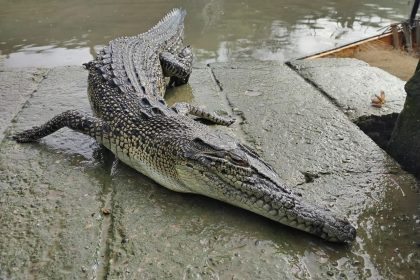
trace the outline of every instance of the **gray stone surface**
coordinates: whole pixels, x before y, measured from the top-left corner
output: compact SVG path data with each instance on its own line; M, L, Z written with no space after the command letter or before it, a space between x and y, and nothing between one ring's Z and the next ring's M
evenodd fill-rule
M4 138L0 146L0 279L82 279L91 278L95 275L98 257L97 253L100 237L101 213L102 173L106 173L100 161L93 158L93 151L99 147L92 139L65 129L44 139L38 144L21 145ZM72 108L80 108L89 109L86 96L86 82L87 74L80 66L51 69L39 85L28 84L37 90L16 117L7 134L42 123L61 111ZM30 71L23 70L15 73L23 73L28 75L10 75L10 72L3 72L9 79L10 88L1 87L2 95L5 90L17 93L32 75ZM1 107L10 105L1 102ZM21 84L21 77L27 78Z
M0 70L0 83L1 87L0 96L1 103L0 110L0 141L3 139L5 130L26 101L30 96L36 90L39 83L49 70L32 68L28 69L8 69ZM1 65L1 57L0 59L0 67Z
M379 116L394 113L399 113L403 107L406 94L404 90L404 81L378 68L369 66L370 65L357 59L345 58L321 58L323 59L297 60L290 62L291 66L303 77L311 82L321 90L353 120L370 115ZM385 91L386 102L382 108L376 108L371 105L372 98L375 98L375 94L379 95L381 90Z
M287 184L298 189L308 200L331 207L332 211L340 212L347 216L358 229L358 238L351 246L337 246L245 211L205 197L175 193L165 189L114 159L113 155L101 149L92 139L65 129L47 137L37 144L17 144L5 137L0 146L0 278L71 279L289 279L362 279L366 278L413 279L420 271L418 246L420 206L415 179L403 171L319 92L288 67L275 63L219 64L194 69L190 84L171 91L167 97L168 102L185 101L233 114L239 120L231 128L220 128L243 139L260 151L279 172ZM6 130L6 135L42 122L59 112L71 108L89 109L86 94L86 72L78 67L52 69L39 84L36 91ZM109 208L110 215L103 214L102 208Z
M289 185L295 185L296 180L284 171L296 169L306 175L307 183L296 186L304 196L315 203L330 206L331 210L343 213L358 227L357 241L349 248L326 253L325 257L329 259L325 264L309 265L303 271L316 278L325 278L325 272L332 269L337 278L342 272L349 278L385 277L391 279L398 277L401 271L412 271L416 261L411 260L411 264L405 263L406 257L419 254L413 243L418 241L419 227L412 215L419 215L419 204L412 201L419 201L419 195L414 190L417 183L412 177L401 171L394 161L379 148L321 94L285 65L279 63L239 64L216 64L211 66L231 105L241 112L244 120L242 128L254 146L261 148L263 154L275 167ZM314 243L302 237L299 244L293 244L294 248L315 254L319 251L325 250L325 244ZM380 252L393 252L395 248L407 248L400 261L382 256ZM345 258L344 265L333 268L333 259L339 256ZM294 258L304 262L305 257L298 252L291 254ZM406 221L402 218L406 215L413 217ZM404 277L412 278L414 274L408 273ZM406 238L399 238L402 234Z

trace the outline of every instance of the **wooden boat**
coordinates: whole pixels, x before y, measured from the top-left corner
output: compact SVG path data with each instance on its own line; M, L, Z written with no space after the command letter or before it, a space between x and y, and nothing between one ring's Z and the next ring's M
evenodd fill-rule
M333 49L324 51L306 56L299 59L332 58L356 58L364 61L372 65L380 68L404 80L408 80L414 72L420 57L420 19L414 19L389 26L383 33Z
M309 59L327 57L353 57L355 53L374 48L390 47L391 45L395 49L406 51L415 55L420 52L420 44L417 43L417 38L420 38L420 20L415 20L413 29L408 27L408 22L403 22L389 26L384 33L354 42L345 45L334 49L321 52L304 57L301 59Z

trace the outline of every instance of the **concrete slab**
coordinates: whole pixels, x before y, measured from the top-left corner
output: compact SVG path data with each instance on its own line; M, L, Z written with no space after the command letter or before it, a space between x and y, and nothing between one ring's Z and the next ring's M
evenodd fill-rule
M68 130L64 130L44 139L38 144L21 145L7 139L3 140L0 146L0 279L80 279L93 278L97 271L102 217L100 212L101 208L104 176L101 162L94 158L93 151L99 147L95 142L88 138ZM86 96L86 82L87 74L80 66L51 69L38 86L36 91L15 119L7 133L24 129L43 122L55 114L70 108L88 108ZM0 76L9 83L1 87L2 94L8 91L21 97L29 95L24 91L19 95L20 89L28 87L28 91L33 89L31 80L34 72L24 70L15 72L1 72ZM1 108L8 108L8 104L2 103Z
M0 118L0 141L3 139L5 130L20 109L33 92L37 89L38 85L42 80L48 71L47 69L26 68L28 69L6 69L0 70ZM0 67L1 65L1 56L0 58Z
M281 63L236 63L234 64L215 64L211 66L218 81L232 106L236 107L243 117L242 128L254 146L260 147L263 154L283 176L286 182L293 186L295 181L284 173L285 168L299 170L306 178L306 183L296 186L304 196L316 204L327 205L334 211L344 213L358 228L358 238L351 248L335 248L331 251L325 251L325 245L302 237L297 244L293 244L293 248L306 253L293 252L287 256L306 264L308 255L317 256L317 251L324 251L325 262L306 266L299 272L320 279L332 274L337 278L341 277L356 278L382 278L393 279L401 276L409 278L414 277L418 261L411 258L419 253L415 245L420 235L420 225L415 223L420 214L419 206L420 198L416 181L409 175L400 170L397 164L365 135L322 94L291 69ZM384 256L381 252L393 252L400 257ZM273 247L281 240L271 240ZM337 267L336 262L343 263ZM404 221L403 217L411 217ZM411 264L406 263L408 257ZM405 248L403 254L400 248Z
M101 150L93 140L66 129L47 137L38 144L20 145L6 139L0 144L0 211L5 214L0 216L0 278L30 278L67 279L71 278L126 279L259 279L390 278L411 278L420 272L417 245L419 233L419 194L414 191L416 183L412 176L406 174L319 92L309 85L296 73L282 64L270 63L247 64L218 64L195 68L189 84L169 93L168 102L186 101L235 114L239 121L230 128L221 128L246 140L261 151L269 162L273 164L288 184L297 188L314 203L327 204L334 210L347 215L358 228L359 236L353 246L336 246L295 230L285 227L254 214L205 197L175 193L165 189L124 165L113 160L113 156ZM86 90L86 72L79 67L52 69L11 125L6 134L40 123L57 113L70 108L88 109ZM101 208L108 208L109 215L103 215Z
M354 121L361 117L374 116L380 116L394 113L398 113L402 110L404 103L406 94L404 90L404 81L378 68L369 66L370 65L357 59L345 58L321 58L323 59L301 60L290 61L290 64L300 75L313 84L325 94L335 104L342 110ZM376 108L370 105L375 94L379 95L381 90L385 91L386 102L382 108Z

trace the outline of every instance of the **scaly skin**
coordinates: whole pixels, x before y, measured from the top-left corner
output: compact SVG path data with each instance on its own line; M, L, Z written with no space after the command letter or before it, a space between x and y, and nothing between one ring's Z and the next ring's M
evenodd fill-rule
M192 56L190 47L182 48L183 20L185 13L176 9L170 13L157 25L148 32L134 37L119 38L113 41L99 53L96 60L85 65L89 71L89 97L95 117L76 111L67 111L55 117L43 125L21 132L13 137L19 142L31 142L46 136L63 127L67 127L91 136L110 150L122 161L169 189L180 192L202 194L238 206L284 224L307 232L333 242L346 242L354 240L356 232L347 220L339 218L323 207L310 205L286 187L274 170L253 151L233 138L192 119L188 114L206 118L218 124L229 125L233 120L208 113L189 104L178 104L169 109L162 98L166 87L164 76L170 76L173 84L178 85L186 83L191 72Z

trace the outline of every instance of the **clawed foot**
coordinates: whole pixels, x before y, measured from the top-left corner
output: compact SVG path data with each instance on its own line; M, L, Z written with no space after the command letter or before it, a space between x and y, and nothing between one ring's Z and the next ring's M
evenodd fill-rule
M183 102L179 103L175 103L171 108L176 112L179 114L184 115L192 115L202 119L204 119L216 124L220 125L229 126L236 121L235 120L235 119L229 116L225 117L226 116L221 116L214 112L209 112L203 108L196 106Z
M199 121L205 124L214 124L226 126L228 127L236 121L236 119L229 116L221 116L213 112L210 118L208 117L197 116L197 117L195 120Z
M236 119L230 116L221 116L216 113L213 113L215 117L214 116L213 122L220 125L229 126L233 124L236 120Z
M15 134L11 136L12 139L19 143L24 143L33 142L37 140L38 139L34 137L36 133L35 132L37 129L37 127L34 127L34 128L23 131Z

